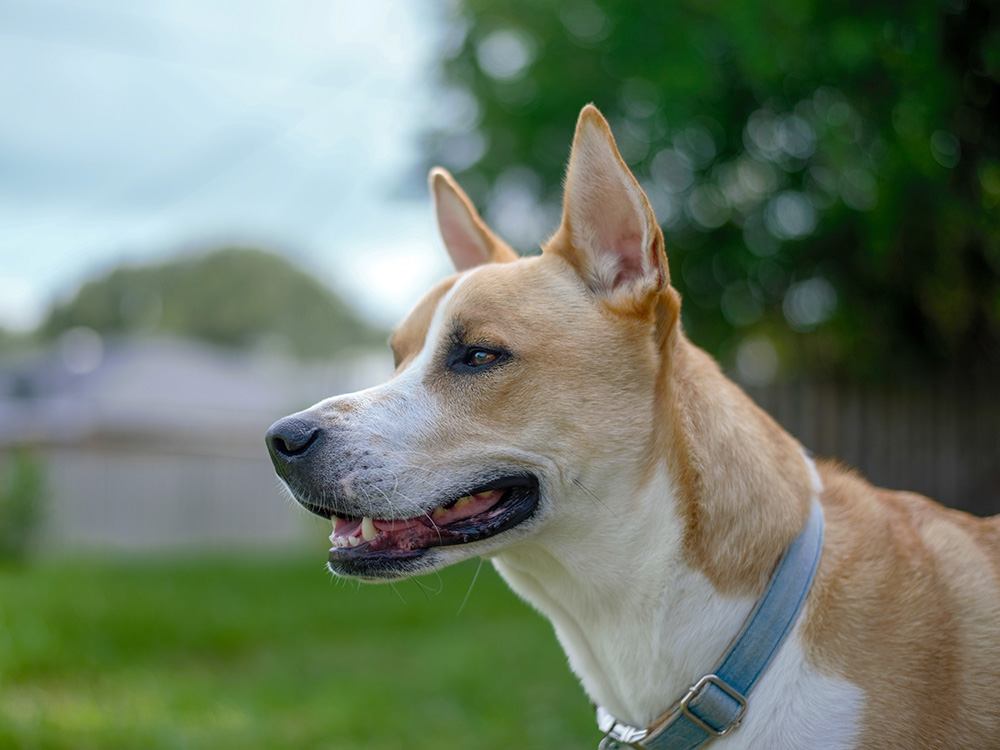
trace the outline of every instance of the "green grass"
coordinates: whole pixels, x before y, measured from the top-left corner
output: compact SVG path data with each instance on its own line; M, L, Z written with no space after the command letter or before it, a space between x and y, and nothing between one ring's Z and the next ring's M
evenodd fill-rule
M57 749L174 748L322 748L380 750L435 748L590 748L599 739L586 698L570 672L549 624L515 597L486 563L463 608L477 563L460 565L434 576L389 587L336 583L322 569L322 558L269 557L232 559L95 561L65 560L0 570L0 747Z

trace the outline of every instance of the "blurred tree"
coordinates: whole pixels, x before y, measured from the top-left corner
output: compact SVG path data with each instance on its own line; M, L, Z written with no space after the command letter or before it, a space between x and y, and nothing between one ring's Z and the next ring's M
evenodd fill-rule
M19 341L20 337L0 325L0 351L3 351L14 348Z
M50 338L76 326L85 326L104 334L159 332L190 336L218 344L237 346L277 345L303 357L328 357L347 347L385 341L385 333L357 318L348 307L328 288L280 256L253 249L228 248L197 256L182 257L157 265L119 267L104 276L85 283L70 301L52 309L40 332Z
M31 348L34 340L34 334L33 330L9 329L0 326L0 353L11 352Z
M441 54L444 83L439 122L429 137L433 159L452 169L499 232L524 252L555 227L559 215L560 185L576 115L586 101L596 103L612 123L622 154L646 190L666 234L673 282L685 296L685 324L695 341L709 348L750 382L766 382L779 370L884 378L1000 363L1000 13L984 0L916 0L907 4L817 3L813 0L635 3L614 0L460 0Z

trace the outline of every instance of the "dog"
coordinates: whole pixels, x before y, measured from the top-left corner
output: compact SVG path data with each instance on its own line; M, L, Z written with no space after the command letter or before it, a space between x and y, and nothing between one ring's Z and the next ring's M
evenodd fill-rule
M333 521L329 568L337 575L381 582L426 573L474 556L488 557L512 589L550 619L573 669L598 711L605 747L838 748L1000 748L1000 516L983 519L945 508L917 494L880 490L836 463L814 460L793 437L754 404L681 329L679 295L671 285L663 236L641 188L617 151L610 127L590 104L580 113L567 169L562 222L539 256L521 258L488 228L452 177L443 169L431 170L430 184L441 235L458 273L432 287L391 335L396 371L384 385L329 399L273 424L266 439L277 473L302 506ZM728 659L754 662L752 680L720 677ZM680 725L688 740L666 737Z

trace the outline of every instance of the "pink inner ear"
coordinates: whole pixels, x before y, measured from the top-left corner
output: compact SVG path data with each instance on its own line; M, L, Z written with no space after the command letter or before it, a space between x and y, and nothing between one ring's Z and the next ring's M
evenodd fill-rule
M659 230L642 189L618 153L608 125L594 107L588 105L581 113L575 136L567 176L564 200L564 223L575 246L575 263L589 282L607 292L619 285L638 280L662 283L666 276L662 263L659 244Z
M618 255L618 273L616 279L616 284L642 277L645 273L643 258L646 250L643 246L641 233L625 232L620 235L614 245Z
M478 240L474 228L468 226L468 222L459 217L445 213L440 219L440 230L447 249L452 258L457 270L461 271L484 263L488 258L488 250Z

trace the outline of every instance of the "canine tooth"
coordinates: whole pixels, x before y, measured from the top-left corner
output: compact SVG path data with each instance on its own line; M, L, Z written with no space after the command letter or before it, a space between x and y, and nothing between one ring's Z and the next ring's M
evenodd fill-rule
M358 546L361 542L360 537L351 536L347 539L347 543L349 547L353 547Z
M433 520L439 518L447 513L447 510L440 505L433 510L431 515Z
M362 521L361 530L362 538L366 541L371 541L376 537L377 531L373 523L372 517L363 517Z
M472 502L475 499L471 496L464 496L454 503L454 508L460 508Z

